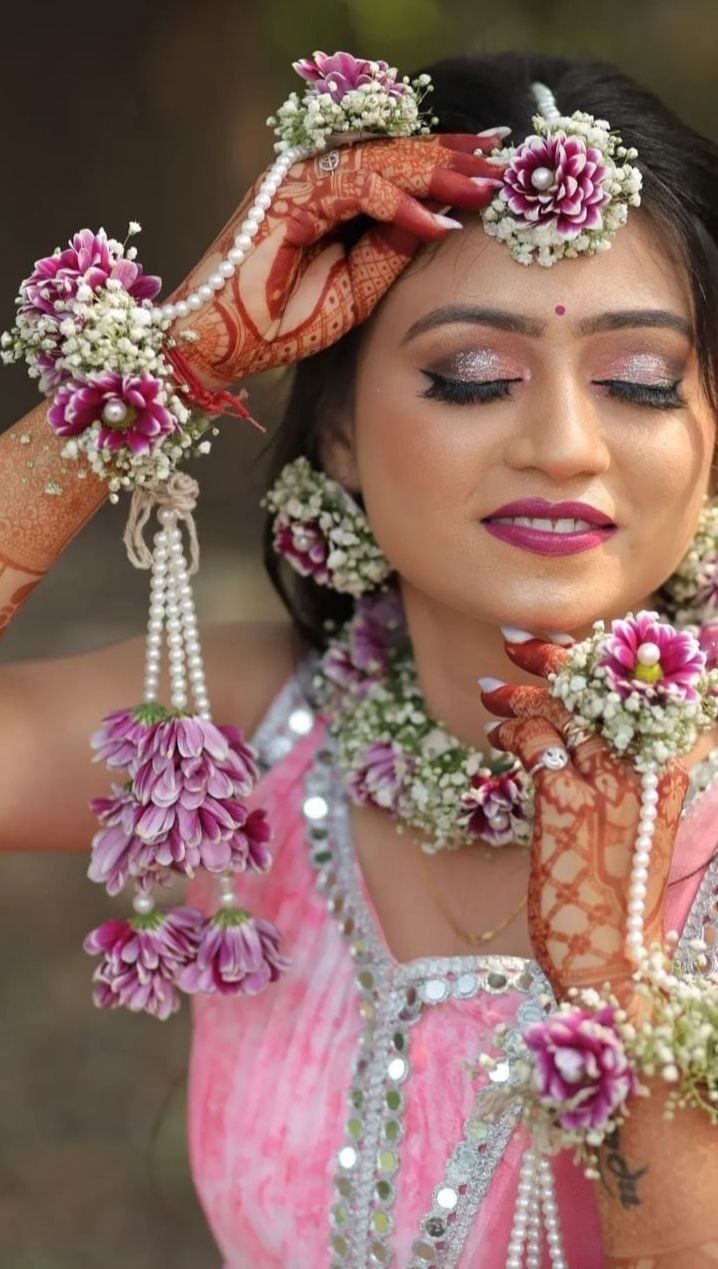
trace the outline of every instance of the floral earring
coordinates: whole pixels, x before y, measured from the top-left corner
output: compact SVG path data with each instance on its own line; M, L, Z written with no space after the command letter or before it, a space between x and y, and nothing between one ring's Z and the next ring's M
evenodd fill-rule
M273 545L276 552L285 557L296 571L333 590L359 597L383 586L394 570L376 542L365 513L348 491L322 471L313 468L306 457L301 456L284 466L277 480L261 500L260 505L275 513Z
M705 498L695 535L679 566L661 587L661 596L672 620L681 628L691 625L705 627L716 626L718 622L718 495L708 493Z

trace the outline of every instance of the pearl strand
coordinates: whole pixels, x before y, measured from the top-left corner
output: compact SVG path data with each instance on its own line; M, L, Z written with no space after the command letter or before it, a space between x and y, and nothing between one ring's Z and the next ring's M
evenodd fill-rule
M169 663L170 685L170 702L173 709L186 711L188 702L183 631L180 615L176 568L177 560L182 550L181 535L177 527L175 514L167 509L162 509L159 514L167 528L169 559L166 596L166 639Z
M648 871L657 815L658 795L658 776L656 764L652 765L641 774L640 818L632 862L628 894L628 913L626 942L629 957L638 967L646 956L644 940L645 903L647 891Z
M525 1149L522 1159L514 1216L508 1248L505 1269L522 1269L523 1250L527 1235L527 1228L529 1221L529 1214L534 1205L534 1192L538 1184L537 1167L537 1158L535 1148L530 1146Z
M555 1193L550 1159L541 1156L538 1161L538 1184L552 1269L568 1269L567 1261L563 1249L558 1208Z
M167 533L164 529L154 534L154 546L151 570L150 595L150 604L147 628L143 698L146 702L158 700L166 594L168 567Z
M209 721L211 716L205 673L192 588L179 530L176 528L176 536L171 547L170 570L172 577L184 652L185 666L192 692L195 714Z
M152 308L152 313L155 321L172 321L178 317L184 318L199 310L213 299L214 294L222 290L228 279L234 275L238 266L244 261L269 207L289 168L296 162L314 153L314 148L309 146L295 146L284 152L276 158L261 186L235 237L233 246L204 283L182 300Z

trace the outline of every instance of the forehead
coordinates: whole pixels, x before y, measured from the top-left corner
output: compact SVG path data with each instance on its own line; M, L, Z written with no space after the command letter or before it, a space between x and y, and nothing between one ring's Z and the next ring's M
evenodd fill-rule
M609 309L650 307L669 309L689 319L692 313L691 291L686 268L642 209L631 209L627 223L619 229L608 251L595 255L564 259L547 268L534 263L528 266L517 264L506 247L485 233L478 215L460 215L465 228L451 232L440 244L422 249L389 291L381 307L390 310L393 319L406 316L408 322L420 313L450 302L476 302L532 315L543 320L554 314L557 306L564 306L567 314L562 323Z

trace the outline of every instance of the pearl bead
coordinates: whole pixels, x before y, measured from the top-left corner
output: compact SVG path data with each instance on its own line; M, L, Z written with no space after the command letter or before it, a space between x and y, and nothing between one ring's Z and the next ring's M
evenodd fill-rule
M645 906L643 899L633 898L629 900L628 909L629 914L641 916L643 915Z
M198 293L194 293L189 296L187 302L188 306L191 311L198 311L202 306L202 300Z
M133 898L132 904L135 911L141 914L146 914L151 912L154 908L154 901L151 895L142 893L137 893Z
M213 272L208 279L208 284L213 291L219 291L225 286L225 280L221 273L217 272Z
M190 310L188 304L185 300L179 300L176 305L177 315L182 318L188 316Z
M245 257L246 252L238 246L234 246L227 254L227 259L236 266L242 263Z
M265 193L260 192L256 197L254 206L266 211L271 204L271 198Z
M236 235L234 240L236 248L244 252L246 252L251 246L251 237L245 232L241 232Z
M242 226L242 231L251 239L256 235L259 229L259 221L247 219Z
M218 267L218 273L226 279L232 277L235 272L235 267L233 263L228 260L224 260Z
M163 306L161 311L163 319L170 320L174 319L176 315L175 305L170 304Z
M554 173L550 168L544 167L536 167L531 175L531 183L534 188L539 191L545 191L551 188L554 181Z
M654 806L658 804L658 793L656 789L652 788L647 788L643 790L641 802L644 806L648 805L652 805Z
M637 934L641 932L643 928L643 917L633 914L628 917L627 924L628 933L635 933Z
M638 648L636 654L638 662L643 665L649 666L653 666L658 664L660 660L660 649L658 645L650 641L641 644Z
M202 284L198 289L198 293L202 301L206 302L212 299L214 293L211 286L207 284Z
M110 424L114 424L122 422L127 417L128 409L123 400L114 399L107 402L102 412L102 416L105 421Z

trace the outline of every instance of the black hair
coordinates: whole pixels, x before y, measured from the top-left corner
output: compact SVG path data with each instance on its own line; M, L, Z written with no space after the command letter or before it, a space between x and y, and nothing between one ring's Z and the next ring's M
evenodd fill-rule
M495 125L509 125L514 144L534 130L531 119L537 108L529 87L535 80L549 85L563 114L582 110L609 121L626 146L636 147L643 179L642 208L684 262L692 291L697 355L706 396L718 414L718 177L718 146L685 124L652 93L609 62L506 51L499 54L450 57L420 67L409 74L430 73L435 88L424 103L440 121L431 128L436 132L478 132ZM299 362L290 370L290 387L282 420L272 440L268 477L271 485L285 464L304 454L315 468L321 469L320 442L341 407L351 403L357 352L367 323L354 328L331 346ZM343 623L351 617L354 600L295 573L272 547L272 518L268 513L263 531L263 559L269 578L291 616L296 636L313 648L324 649L328 638L326 622ZM356 241L372 222L359 216L341 232L347 246Z

